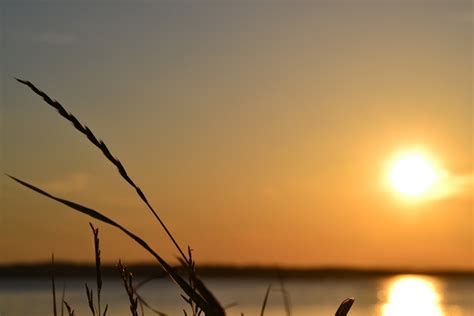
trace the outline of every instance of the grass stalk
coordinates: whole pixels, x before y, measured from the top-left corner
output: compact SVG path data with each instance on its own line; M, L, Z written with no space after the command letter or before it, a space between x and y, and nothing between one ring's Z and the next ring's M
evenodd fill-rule
M264 298L262 305L260 316L264 316L264 314L266 307L269 295L271 288L271 283L268 287L266 292Z
M57 316L57 312L56 297L55 281L54 268L54 253L52 253L51 260L51 276L52 286L53 304L53 315L56 316Z
M117 169L122 178L130 185L133 187L138 195L158 221L184 260L188 263L188 259L175 239L163 221L158 215L143 192L130 177L120 160L114 157L104 142L96 137L92 131L87 126L82 124L74 115L69 112L57 101L52 99L44 92L40 90L31 82L16 78L17 81L29 87L33 92L42 97L45 102L57 110L60 115L67 120L72 123L74 127L88 138L90 142L100 149L103 154Z
M285 311L287 316L291 316L291 302L289 294L285 287L284 282L282 277L280 277L280 288L282 296L283 304L284 302Z
M141 238L106 216L101 213L77 203L56 197L28 183L9 175L8 176L12 179L22 185L38 193L56 201L84 214L117 228L127 235L153 256L172 280L202 309L205 314L211 316L211 315L220 316L225 315L223 308L217 303L216 299L207 301L205 298L209 299L208 295L210 292L200 281L200 287L198 287L198 291L194 290L178 273Z
M65 304L68 314L68 316L75 316L75 312L74 311L68 303L64 300L63 303L64 306Z
M94 242L95 264L96 272L96 280L97 302L97 310L98 316L105 316L105 311L103 315L101 313L101 294L102 286L101 263L101 254L99 240L99 229L94 227L91 222L89 224L90 226L93 234Z
M135 293L133 286L133 277L132 273L128 271L127 267L120 262L122 261L119 261L118 266L119 272L125 288L130 304L130 309L132 316L138 316L138 298ZM143 313L143 308L142 311Z
M85 283L85 286L87 298L88 304L92 314L94 316L96 315L96 309L94 305L93 296L93 290L88 287L87 283Z
M66 287L64 283L63 286L61 298L61 316L64 316L64 305L63 303L65 299L65 291Z
M122 163L112 154L105 143L96 137L90 129L69 112L57 101L51 98L29 81L15 79L19 82L27 86L48 104L58 111L61 116L67 120L94 145L99 148L108 161L114 165L122 178L133 188L155 218L160 224L180 254L180 261L188 272L188 281L184 280L166 261L141 238L110 218L95 210L71 201L54 196L39 188L12 176L7 175L13 180L35 192L54 200L90 217L117 228L137 243L156 259L166 273L184 292L187 296L181 295L190 305L194 316L203 313L208 316L225 316L225 311L212 293L197 276L195 268L195 263L192 257L191 249L188 245L188 256L186 256L170 231L151 205L143 192L130 177ZM90 224L94 237L94 244L96 268L97 294L97 309L94 307L93 292L86 284L86 291L89 304L93 316L106 316L108 305L106 305L103 315L101 315L101 292L102 286L101 265L98 229ZM143 315L143 304L161 316L165 314L152 309L138 294L132 285L132 274L119 261L119 268L125 288L129 297L132 316L138 316L138 302L141 306ZM342 302L337 311L335 316L346 316L354 302L354 298L348 298ZM52 270L51 274L53 301L53 315L57 316L56 295L54 271L54 254L52 254ZM281 290L287 315L291 315L289 296L281 282ZM65 305L69 316L74 316L74 311L64 299L65 288L63 288L61 311L61 316L63 315ZM270 284L264 298L261 311L261 316L264 314L271 288ZM183 310L185 315L187 311Z

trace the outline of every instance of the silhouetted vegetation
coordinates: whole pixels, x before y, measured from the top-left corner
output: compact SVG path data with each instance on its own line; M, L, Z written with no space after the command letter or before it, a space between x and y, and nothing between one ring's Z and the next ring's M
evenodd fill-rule
M187 256L183 251L166 225L149 202L144 193L128 174L124 166L110 151L106 144L96 136L87 126L82 124L74 115L69 112L57 101L51 98L45 93L28 81L16 79L21 83L27 86L60 114L64 118L73 124L74 128L87 137L90 142L101 151L104 157L116 167L122 179L131 186L165 231L173 244L180 254L181 270L179 271L172 266L154 249L144 240L136 234L107 216L103 212L53 195L35 186L13 176L8 176L18 183L38 193L103 223L113 226L121 231L149 253L157 262L160 268L159 272L163 272L184 292L181 296L188 305L193 316L204 314L210 316L225 316L225 310L217 299L200 278L189 245ZM102 285L102 275L98 234L98 229L94 228L91 223L91 228L94 236L96 289L96 299L94 300L93 290L86 285L86 293L90 309L93 316L105 316L107 311L107 305L102 315L100 296ZM137 294L133 282L133 277L126 266L119 262L118 266L130 303L130 311L133 316L138 316L138 303L144 304ZM354 299L345 299L337 311L336 316L346 315L353 303ZM288 295L282 283L281 288L287 315L291 314ZM57 316L54 273L52 274L53 304L53 315ZM263 316L270 289L270 286L265 295L261 312ZM66 306L69 315L74 315L74 312L68 303L63 299L62 303ZM51 261L54 265L54 256ZM187 315L186 309L182 311Z

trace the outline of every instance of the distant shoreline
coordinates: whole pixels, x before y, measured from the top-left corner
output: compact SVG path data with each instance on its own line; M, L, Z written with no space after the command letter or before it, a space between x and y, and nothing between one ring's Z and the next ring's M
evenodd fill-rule
M211 278L283 278L305 279L329 278L357 278L380 277L404 274L419 274L446 277L474 278L474 270L411 269L402 268L398 269L388 269L332 267L298 268L290 268L266 266L242 266L220 265L203 265L197 268L199 274L204 277ZM50 263L34 263L32 264L10 264L0 265L0 278L14 277L21 278L33 278L50 277L52 268ZM55 263L54 270L54 274L58 277L82 277L95 276L95 264L87 264L64 263ZM148 277L162 274L164 272L155 264L135 264L129 264L129 270L139 277ZM117 276L117 270L114 264L104 264L102 270L104 276Z

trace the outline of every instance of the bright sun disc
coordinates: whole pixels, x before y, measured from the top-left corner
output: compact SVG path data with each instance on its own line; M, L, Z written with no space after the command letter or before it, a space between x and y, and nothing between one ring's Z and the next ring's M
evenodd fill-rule
M400 193L406 196L411 197L419 196L425 193L433 186L437 179L437 171L429 159L428 159L420 153L407 153L400 156L396 159L391 167L389 175L389 179L391 187Z

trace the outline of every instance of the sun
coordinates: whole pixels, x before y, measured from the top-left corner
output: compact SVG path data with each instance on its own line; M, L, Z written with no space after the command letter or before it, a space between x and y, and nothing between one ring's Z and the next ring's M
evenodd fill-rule
M438 179L438 172L433 162L424 154L420 152L413 151L411 152L406 152L396 157L389 169L389 181L391 188L406 197L420 197L426 194L434 185Z

